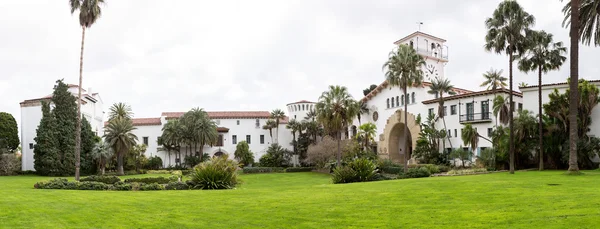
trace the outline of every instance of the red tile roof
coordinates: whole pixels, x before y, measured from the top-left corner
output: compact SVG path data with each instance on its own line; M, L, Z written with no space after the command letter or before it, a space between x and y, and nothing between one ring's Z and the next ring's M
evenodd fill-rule
M237 118L244 119L252 119L254 118L267 119L271 117L270 112L266 111L217 111L215 112L211 111L207 111L208 114L211 119L233 119ZM174 119L181 117L185 112L162 112L161 116L166 117L167 120ZM287 116L283 119L279 121L282 124L286 124L289 122L289 118Z
M132 121L134 126L146 126L157 125L161 125L161 118L133 118ZM105 124L106 126L106 123Z
M308 103L316 103L314 102L313 102L305 100L302 100L297 102L286 104L289 105L295 104Z
M492 90L483 90L485 91L471 92L472 93L459 94L447 97L444 97L444 101L446 101L458 99L471 97L485 95L492 94L495 92ZM437 103L439 99L430 99L432 100L428 100L421 102L424 104L428 104ZM502 93L509 94L509 90L507 89L498 89L497 88L496 93ZM512 91L514 96L522 97L522 93L516 91Z
M388 86L388 83L386 79L384 82L383 82L379 85L373 90L371 92L361 99L361 101L365 102L371 99L372 98ZM460 88L456 88L455 86L454 91L458 94L472 93L473 91L468 90ZM427 87L431 86L431 83L429 82L423 82L421 86L422 87Z

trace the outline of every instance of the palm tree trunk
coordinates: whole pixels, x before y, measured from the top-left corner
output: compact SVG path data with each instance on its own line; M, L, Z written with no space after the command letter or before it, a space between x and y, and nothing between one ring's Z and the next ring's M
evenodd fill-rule
M408 150L407 144L408 136L407 117L407 104L408 104L405 100L404 107L404 124L405 128L404 133L405 136L404 141L404 149L402 149L404 152L404 173L407 173L408 171L408 155L407 148ZM406 82L404 85L403 91L404 89L405 98L409 97L408 96Z
M580 20L579 16L580 6L580 0L571 0L571 20L570 35L571 41L570 64L570 75L569 120L569 140L570 144L569 155L569 165L568 172L578 172L579 170L577 160L578 162L577 153L578 131L578 125L577 121L579 93L578 92L578 62L579 40L579 34Z
M82 36L81 43L80 60L79 83L78 91L77 114L76 134L75 139L75 180L79 182L80 176L80 168L81 134L81 114L82 80L83 58L84 49L85 29L82 25Z
M341 145L340 147L341 139L341 131L338 131L337 143L338 147L337 152L337 164L336 162L337 166L335 167L339 168L341 165Z
M277 121L276 137L276 142L278 145L278 142L279 138L278 140L279 134L278 136L279 128L279 121Z
M121 151L118 156L117 158L118 162L118 168L117 175L122 175L120 176L124 175L123 163L123 159L125 152Z
M514 114L513 97L513 54L511 50L509 53L509 109L509 159L509 164L510 174L514 174L514 165L515 167L514 160L514 129L513 114Z
M543 128L542 107L542 73L541 64L538 68L538 104L539 124L539 169L540 171L544 170L544 166L543 147Z
M447 129L447 128L445 120L445 110L442 110L442 120L444 125L444 129L449 143L450 144L450 148L453 148L450 137L450 134L448 134ZM441 94L440 97L441 103L442 101L441 109L443 109L443 94Z

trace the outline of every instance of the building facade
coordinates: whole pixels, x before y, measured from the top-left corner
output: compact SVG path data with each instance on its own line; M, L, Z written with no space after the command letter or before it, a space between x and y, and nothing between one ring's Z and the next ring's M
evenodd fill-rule
M34 170L34 166L33 151L36 144L34 140L36 136L37 129L42 117L41 102L44 101L51 102L52 94L40 98L25 100L20 103L21 111L21 121L20 130L22 153L22 170ZM81 115L89 121L93 131L95 132L97 136L103 136L103 117L104 119L103 102L99 94L94 92L90 88L87 90L82 89L82 96ZM77 97L78 91L78 85L69 84L69 90L73 95Z

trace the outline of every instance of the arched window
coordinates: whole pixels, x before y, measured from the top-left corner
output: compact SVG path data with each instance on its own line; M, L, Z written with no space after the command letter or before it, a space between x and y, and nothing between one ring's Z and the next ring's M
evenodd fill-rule
M406 99L405 97L406 101L406 104L410 104L410 95L408 92L406 95Z
M400 106L399 96L396 96L396 107Z
M303 103L302 105L302 111L306 110L305 109L305 105Z
M393 96L391 99L391 106L394 107L395 101Z
M390 108L390 100L388 97L387 102L387 108Z
M409 44L411 48L413 48L413 44L414 46L412 39Z
M411 94L412 98L412 102L413 104L416 103L415 96L415 92L412 92L412 96Z
M403 94L401 97L401 105L403 106L405 102L405 97Z
M435 45L436 44L432 42L431 45L431 50L434 51L436 47Z

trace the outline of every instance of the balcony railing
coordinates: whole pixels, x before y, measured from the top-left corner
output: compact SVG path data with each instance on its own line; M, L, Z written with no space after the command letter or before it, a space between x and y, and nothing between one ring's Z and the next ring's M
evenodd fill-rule
M483 122L487 122L492 121L492 119L491 112L487 112L485 113L469 113L461 115L460 116L460 123L464 123Z
M445 60L448 60L448 54L446 53L439 53L439 50L437 54L436 51L433 51L429 49L425 49L418 47L419 48L415 48L418 54L435 57Z

